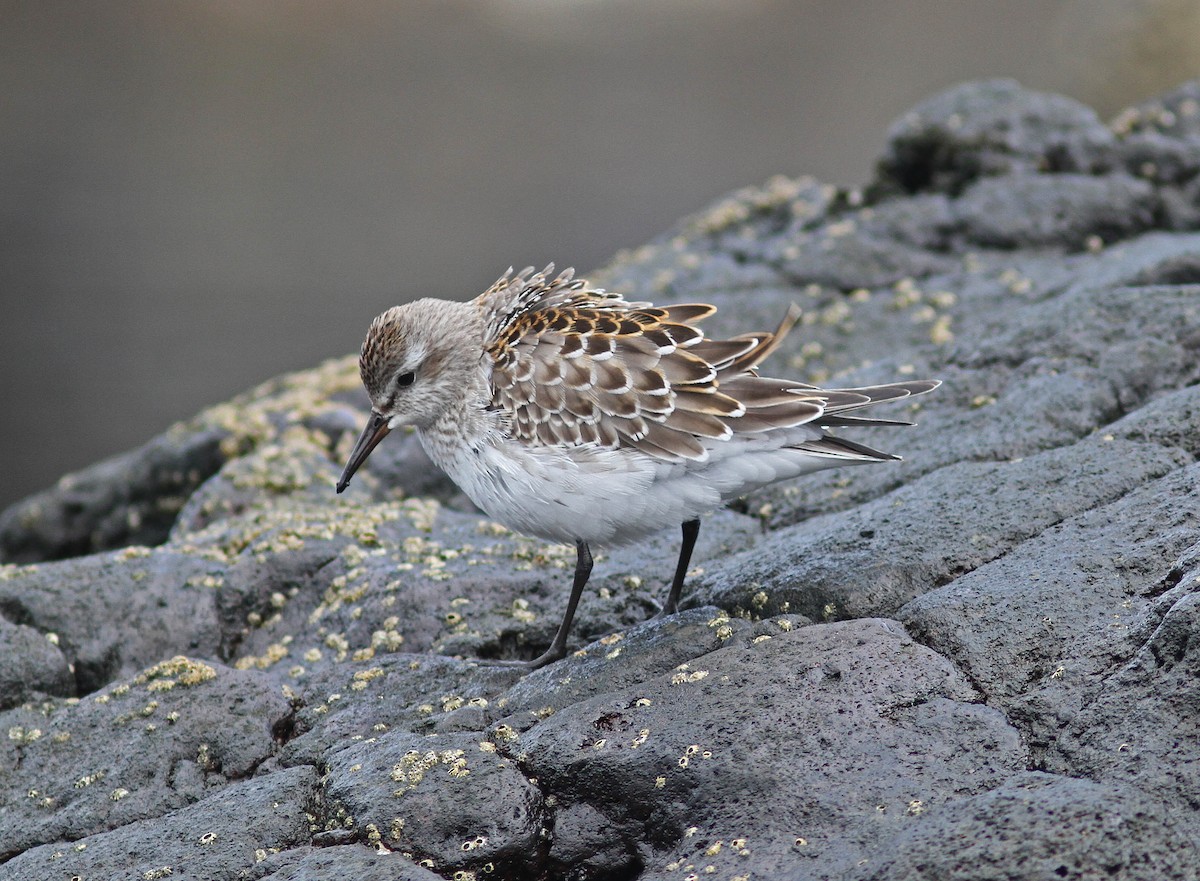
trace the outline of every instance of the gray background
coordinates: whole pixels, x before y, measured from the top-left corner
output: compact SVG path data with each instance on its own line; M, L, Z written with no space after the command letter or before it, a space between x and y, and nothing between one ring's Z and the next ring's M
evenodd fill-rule
M418 296L469 298L510 264L556 262L586 270L647 239L724 192L783 172L849 185L866 182L890 122L925 95L963 79L1000 75L1079 98L1106 115L1200 72L1200 3L1195 0L844 0L838 3L743 0L417 0L392 3L256 2L147 3L0 3L0 404L0 507L98 458L138 444L172 423L280 372L356 350L370 317L388 306Z

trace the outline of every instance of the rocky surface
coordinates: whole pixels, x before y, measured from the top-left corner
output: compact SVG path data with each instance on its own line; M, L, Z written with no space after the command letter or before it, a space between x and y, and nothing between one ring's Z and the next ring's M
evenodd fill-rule
M533 674L476 664L474 657L531 657L548 644L564 603L574 551L514 535L486 521L428 464L411 438L389 438L344 497L331 488L365 413L352 357L273 381L8 510L0 524L0 830L0 878L391 879L694 879L1196 878L1200 873L1200 134L1200 82L1103 122L1072 100L986 81L934 96L895 124L874 182L859 193L786 178L734 194L598 273L605 285L659 301L708 299L720 305L714 333L770 327L793 300L805 316L770 370L811 381L850 384L935 375L947 385L896 414L921 424L858 435L904 455L903 463L828 472L760 492L705 522L682 613L648 622L675 559L677 528L598 558L567 659Z

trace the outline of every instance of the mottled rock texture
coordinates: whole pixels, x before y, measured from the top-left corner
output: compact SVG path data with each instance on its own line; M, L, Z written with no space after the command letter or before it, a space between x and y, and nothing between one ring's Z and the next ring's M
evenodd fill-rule
M999 81L963 85L921 104L895 124L874 182L857 192L784 178L734 194L592 276L607 286L659 302L709 300L722 308L709 325L716 334L771 327L792 301L805 315L768 372L845 385L930 376L946 380L940 391L893 411L920 424L857 434L905 457L904 462L824 473L760 492L705 522L681 614L648 622L675 559L678 527L598 558L567 659L533 674L475 664L474 657L532 657L549 643L565 601L574 551L517 536L489 523L426 461L412 438L389 438L343 497L332 484L366 412L352 357L273 381L11 508L0 521L0 818L0 879L439 879L1183 879L1200 877L1200 82L1124 113L1107 126L1077 102Z

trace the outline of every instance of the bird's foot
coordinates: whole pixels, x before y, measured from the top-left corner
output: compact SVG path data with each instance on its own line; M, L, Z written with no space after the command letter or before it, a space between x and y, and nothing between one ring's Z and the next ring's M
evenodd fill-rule
M478 663L482 665L529 671L537 670L565 657L566 653L566 646L551 646L548 650L538 657L531 660L501 659L479 659Z

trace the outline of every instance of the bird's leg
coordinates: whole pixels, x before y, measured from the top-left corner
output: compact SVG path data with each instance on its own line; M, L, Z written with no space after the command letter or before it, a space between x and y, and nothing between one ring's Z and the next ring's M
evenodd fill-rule
M594 563L588 544L582 540L576 540L577 560L571 593L564 616L558 630L549 647L541 656L529 661L490 661L484 663L535 670L547 665L564 657L566 653L567 638L584 588L588 581Z
M698 536L701 521L697 518L682 523L682 540L679 558L671 586L666 600L661 609L654 617L663 617L676 612L693 549Z

